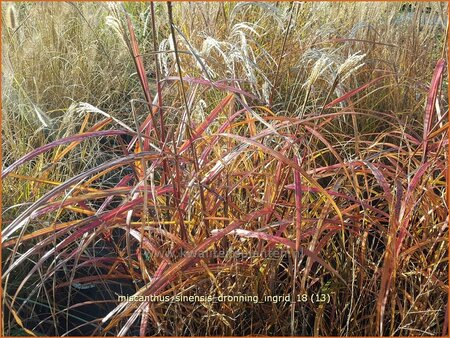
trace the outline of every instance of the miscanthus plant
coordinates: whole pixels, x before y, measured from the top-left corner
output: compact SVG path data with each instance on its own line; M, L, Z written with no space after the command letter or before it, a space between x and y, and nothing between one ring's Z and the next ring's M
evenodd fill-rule
M448 204L446 182L448 154L447 4L443 3L291 3L67 3L7 3L2 6L2 59L3 143L2 284L3 328L6 335L282 335L445 335L448 331Z

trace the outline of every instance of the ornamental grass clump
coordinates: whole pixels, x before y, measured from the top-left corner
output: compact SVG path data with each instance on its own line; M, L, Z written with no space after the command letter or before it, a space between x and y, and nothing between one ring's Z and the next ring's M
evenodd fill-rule
M448 147L447 3L412 3L410 7L397 3L151 3L11 3L3 6L2 39L3 162L2 177L2 298L4 335L109 336L318 335L444 335L448 333L448 214L446 178Z

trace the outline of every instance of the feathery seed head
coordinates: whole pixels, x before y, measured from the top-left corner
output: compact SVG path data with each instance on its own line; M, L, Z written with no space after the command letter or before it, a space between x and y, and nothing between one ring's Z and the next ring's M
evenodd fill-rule
M340 77L341 81L345 80L347 78L353 73L357 70L364 65L364 63L360 63L364 58L367 54L362 54L361 55L359 51L354 54L349 56L343 64L339 66L337 73Z
M6 27L10 29L11 30L15 30L15 29L17 26L17 15L14 4L9 4L6 10L7 14L5 17L5 21Z

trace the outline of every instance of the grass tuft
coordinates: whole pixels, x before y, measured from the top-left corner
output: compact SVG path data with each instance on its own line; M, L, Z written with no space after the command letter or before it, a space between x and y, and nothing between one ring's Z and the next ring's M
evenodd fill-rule
M8 3L2 7L2 103L3 180L2 203L2 288L4 335L77 336L81 335L120 336L290 335L303 336L446 335L448 330L448 212L447 197L448 137L447 3L298 3L133 3L115 4L89 3Z

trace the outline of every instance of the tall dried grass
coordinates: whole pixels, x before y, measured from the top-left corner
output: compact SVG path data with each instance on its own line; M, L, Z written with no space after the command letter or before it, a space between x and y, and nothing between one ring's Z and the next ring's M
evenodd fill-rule
M448 331L448 208L445 170L448 159L447 3L332 3L290 3L8 3L2 7L3 194L2 273L5 335L443 335ZM176 301L174 297L191 296L259 296L259 301ZM265 296L289 296L299 302L263 302ZM131 302L117 297L160 296L153 301Z

